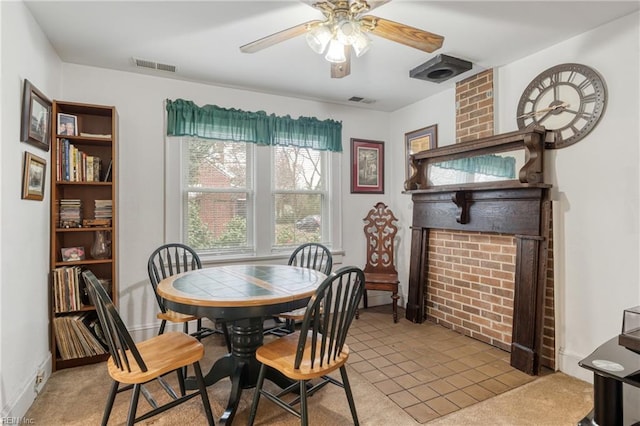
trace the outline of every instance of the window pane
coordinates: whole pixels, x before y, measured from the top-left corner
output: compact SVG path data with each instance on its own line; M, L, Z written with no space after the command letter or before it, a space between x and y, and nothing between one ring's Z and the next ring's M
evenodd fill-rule
M273 151L273 205L275 209L274 240L276 246L289 246L298 245L305 242L320 242L322 234L322 218L325 181L323 174L323 153L307 148L301 148L289 146L274 146Z
M187 244L198 250L235 250L248 248L247 227L247 193L218 193L188 192L187 214L188 220L188 239Z
M188 185L192 187L215 188L247 188L247 143L227 142L211 140L189 139L187 143L189 159L188 164Z
M298 245L305 242L321 242L322 216L322 194L286 193L278 193L274 195L274 204L276 209L275 238L275 245L282 246Z
M277 146L273 148L274 150L274 190L324 190L324 183L322 165L322 152L306 148L301 148L286 146Z

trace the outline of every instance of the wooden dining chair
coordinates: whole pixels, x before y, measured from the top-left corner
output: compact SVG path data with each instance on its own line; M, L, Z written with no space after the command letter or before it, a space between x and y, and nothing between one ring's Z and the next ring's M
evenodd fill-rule
M156 317L161 320L160 330L158 334L163 334L166 326L167 321L174 323L182 323L184 332L189 334L189 322L196 321L197 327L196 331L190 334L200 339L213 334L223 334L228 351L231 352L231 342L229 336L227 324L221 321L216 321L215 328L202 327L202 318L196 316L179 313L166 308L161 297L157 292L157 286L161 280L179 273L202 268L202 264L198 255L193 248L181 243L169 243L161 246L154 251L150 256L148 262L148 274L160 311Z
M349 348L345 343L349 329L364 291L364 274L358 267L343 267L326 278L318 288L307 306L300 330L272 341L258 348L256 352L256 358L261 364L248 423L252 425L255 420L260 397L265 397L290 413L300 418L302 426L308 424L307 398L330 382L344 389L354 424L358 425L357 413L345 366L349 356ZM296 382L276 394L262 388L268 367L274 369ZM327 375L336 369L340 370L342 382ZM297 390L299 395L288 401L282 397ZM321 379L307 389L307 383L313 379ZM299 404L299 411L295 408Z
M304 243L297 247L290 256L288 261L288 265L302 267L316 270L326 275L331 273L333 259L330 250L325 246L319 243ZM301 321L304 317L306 308L301 308L296 310L278 314L274 318L276 326L265 329L264 334L272 334L280 336L291 333L295 331L295 324Z
M393 318L394 323L398 322L397 304L399 280L397 271L394 265L395 257L394 253L395 245L395 239L398 229L394 223L397 219L391 210L383 202L378 202L368 213L365 219L364 232L366 239L367 253L366 264L364 268L365 278L365 290L363 298L363 303L365 310L368 306L367 290L391 291ZM356 318L359 318L359 313L356 313Z
M99 321L111 356L107 362L107 368L113 382L107 401L101 424L106 425L109 419L117 393L133 389L126 424L130 425L161 413L200 394L208 425L215 425L199 361L204 357L204 345L194 337L181 332L168 332L136 344L133 340L112 301L101 284L91 271L83 271L82 275L92 302L95 306ZM137 407L142 385L175 371L182 389L184 386L183 369L189 365L193 366L198 387L197 391L177 397L174 392L168 392L172 401L155 408L136 418ZM124 387L120 388L121 383Z

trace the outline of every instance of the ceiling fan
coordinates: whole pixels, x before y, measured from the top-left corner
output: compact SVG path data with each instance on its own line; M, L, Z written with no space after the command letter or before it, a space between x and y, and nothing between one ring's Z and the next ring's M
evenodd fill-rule
M331 63L331 78L341 78L350 74L351 47L358 58L370 48L371 42L367 34L369 33L430 53L440 48L444 40L442 36L399 23L375 16L364 14L392 0L299 0L321 11L326 19L309 21L275 33L241 46L240 50L245 53L253 53L302 34L306 34L307 43L315 52L320 54L325 53L325 59Z

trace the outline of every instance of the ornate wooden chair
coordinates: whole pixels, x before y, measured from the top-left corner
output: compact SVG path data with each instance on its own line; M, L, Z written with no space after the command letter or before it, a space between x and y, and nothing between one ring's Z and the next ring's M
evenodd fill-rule
M307 425L307 396L311 395L329 383L344 388L354 424L358 424L357 414L346 370L346 364L349 354L349 348L345 343L349 329L364 291L364 273L357 267L343 267L325 279L308 304L300 330L277 339L258 348L255 356L261 365L255 391L248 424L252 425L256 417L260 396L264 396L290 413L300 418L302 425ZM296 382L275 395L262 388L267 368L272 368ZM280 398L293 391L299 391L299 395L288 402ZM340 370L342 382L327 375L336 369ZM322 379L308 389L307 382L312 379ZM299 411L294 408L299 403Z
M324 245L317 243L305 243L296 248L288 260L288 265L297 266L316 270L328 276L331 272L332 266L332 256L330 250ZM295 324L303 320L305 314L306 308L302 308L294 311L279 314L275 316L276 326L265 330L265 334L272 334L281 336L295 331ZM280 325L283 319L285 322L284 326Z
M100 324L111 355L107 362L108 373L114 381L109 394L101 425L107 425L117 393L133 388L127 420L127 425L152 417L200 394L208 425L215 425L199 362L204 357L204 346L194 337L181 332L168 332L139 343L134 342L113 303L103 287L91 271L83 271L82 275L92 301L95 306ZM184 388L183 369L189 365L193 366L198 386L198 391L187 394L183 392L181 397L177 397L175 393L165 388L171 397L171 401L159 407L152 405L153 409L136 418L137 407L142 385L169 373L176 371L181 388ZM121 383L126 385L119 389Z
M163 245L155 250L150 256L148 262L148 274L160 311L156 317L161 320L159 335L164 333L167 321L175 323L182 323L184 332L189 335L189 322L196 321L197 325L196 331L191 334L199 339L213 334L220 333L224 335L228 351L231 352L230 340L226 323L216 323L216 328L213 329L202 326L202 319L196 316L188 315L180 313L170 310L165 307L161 297L157 294L157 286L161 280L174 275L191 270L202 268L201 261L195 250L188 246L180 243L169 243Z
M364 219L365 223L364 229L367 245L367 261L364 268L365 280L365 290L363 298L364 309L368 307L367 290L391 291L394 324L398 320L397 310L398 290L399 281L397 271L394 265L395 237L397 233L397 227L393 222L397 220L392 211L383 203L379 201Z

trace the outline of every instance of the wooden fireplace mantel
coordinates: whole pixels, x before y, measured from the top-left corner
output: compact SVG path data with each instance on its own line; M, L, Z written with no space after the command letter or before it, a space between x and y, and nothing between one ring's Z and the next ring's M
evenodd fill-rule
M546 275L550 203L548 196L550 185L541 183L544 132L537 129L523 132L518 132L486 138L467 145L472 148L466 152L458 145L456 155L473 155L474 149L479 147L484 154L488 146L500 146L500 141L507 141L511 146L521 144L527 151L527 163L520 174L520 180L444 187L424 187L410 191L413 202L413 215L411 231L411 255L406 318L419 324L426 319L424 294L427 286L428 272L429 233L431 229L445 229L514 234L516 242L516 261L511 354L511 366L529 374L538 374L539 370L542 343L544 294ZM412 179L414 183L424 184L425 180L420 161L438 159L438 150L450 158L453 148L446 147L419 154L417 159L412 159L422 177ZM527 176L532 176L531 181L527 181Z

